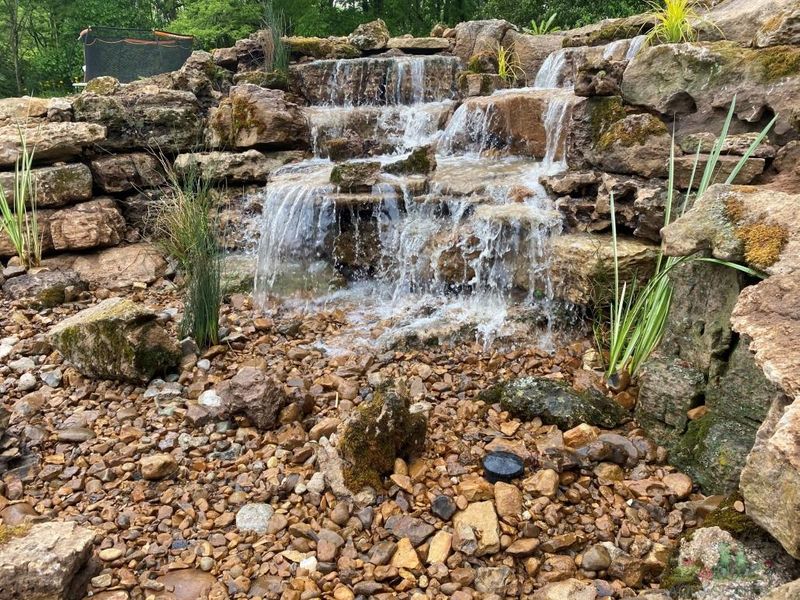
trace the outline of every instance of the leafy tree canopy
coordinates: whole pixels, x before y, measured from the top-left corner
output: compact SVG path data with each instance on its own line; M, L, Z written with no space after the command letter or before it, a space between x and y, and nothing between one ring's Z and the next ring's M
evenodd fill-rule
M82 78L83 50L78 38L81 31L90 26L104 26L147 29L160 28L196 36L199 47L209 49L228 45L262 27L266 3L271 2L274 9L283 13L290 33L309 36L346 35L360 23L377 18L383 18L394 34L426 35L436 23L452 24L475 18L502 18L526 27L532 19L541 20L557 12L556 25L564 29L589 23L603 18L633 14L647 9L647 0L452 0L45 0L0 0L0 97L27 93L42 95L67 93L72 83Z

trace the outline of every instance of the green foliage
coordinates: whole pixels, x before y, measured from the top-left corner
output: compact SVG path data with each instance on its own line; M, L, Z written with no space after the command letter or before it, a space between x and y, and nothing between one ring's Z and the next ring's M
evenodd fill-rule
M647 34L648 43L658 42L665 43L679 43L695 41L697 37L697 32L693 24L698 20L699 16L690 0L664 0L664 6L653 3L651 14L655 20L655 25Z
M1 185L0 188L0 230L7 234L18 256L26 267L37 267L41 261L41 239L38 224L35 183L32 176L32 165L34 157L34 150L29 149L26 135L20 127L19 131L20 141L20 153L15 165L12 187L12 195L10 199Z
M759 272L739 264L696 255L685 257L665 257L659 252L654 276L639 290L634 283L629 288L626 282L620 285L615 206L613 194L610 199L613 250L614 254L614 298L610 308L610 325L608 357L606 375L610 377L623 372L633 376L658 345L662 337L671 303L673 288L669 275L673 269L689 261L704 261L731 267L755 277L762 276ZM735 98L732 103L721 133L710 154L697 189L697 196L702 195L715 181L719 159L735 110ZM670 154L668 186L664 220L665 226L672 222L672 212L675 194L674 179L675 155L675 144L674 139ZM768 134L777 119L773 119L754 141L728 177L725 183L732 183L746 162ZM691 179L681 209L681 215L685 211L696 176L700 155L698 147Z
M522 69L521 64L515 52L513 47L508 48L498 43L496 50L497 73L504 82L511 83L524 76L524 72Z
M117 27L133 29L163 29L196 36L198 48L208 49L227 46L262 29L265 22L271 23L270 14L283 16L286 31L292 35L311 36L347 35L361 23L381 17L395 36L404 34L427 35L433 26L441 22L450 25L476 18L501 18L520 26L545 24L547 31L587 24L608 17L625 16L648 9L646 0L610 0L604 3L593 0L332 0L116 0L3 0L0 4L0 97L28 94L45 96L69 93L73 82L82 81L83 48L78 36L87 27Z
M531 20L529 29L525 29L525 32L534 35L543 35L560 31L560 27L554 25L554 21L556 18L558 13L554 13L548 18L538 22L534 19Z
M163 160L169 181L169 188L158 211L155 221L156 237L165 252L177 262L186 283L184 293L184 316L181 325L182 335L191 335L201 348L218 343L218 327L221 298L221 252L217 237L218 226L217 209L212 188L208 180L196 169L190 169L184 173L178 174Z
M558 15L553 24L562 29L577 27L596 22L605 18L624 17L647 10L648 4L647 0L609 0L602 2L594 0L485 0L479 14L484 18L503 18L519 26L528 26L533 19L538 23L544 21L554 12Z

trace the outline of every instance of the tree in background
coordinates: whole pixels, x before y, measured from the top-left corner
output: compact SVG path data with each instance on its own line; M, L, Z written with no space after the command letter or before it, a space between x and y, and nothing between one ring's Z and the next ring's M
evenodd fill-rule
M519 26L526 26L533 20L540 21L547 18L554 13L558 13L555 24L562 29L569 29L593 23L605 18L622 17L647 11L651 4L648 0L607 0L600 2L596 0L485 0L480 13L483 18L503 18Z
M5 0L0 0L0 96L27 94L48 95L69 93L72 83L82 77L83 49L78 37L80 32L89 26L100 26L142 29L162 28L196 36L200 48L210 49L229 45L261 28L267 3L285 15L289 33L307 36L347 35L359 24L377 18L383 18L393 34L427 35L437 22L451 25L474 18L502 18L520 26L527 26L533 18L538 21L557 12L557 25L564 30L608 17L623 16L647 10L648 0L452 0Z

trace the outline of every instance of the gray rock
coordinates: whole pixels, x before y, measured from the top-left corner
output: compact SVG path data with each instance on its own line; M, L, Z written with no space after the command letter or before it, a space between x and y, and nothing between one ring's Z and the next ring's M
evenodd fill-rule
M68 297L88 289L88 285L76 272L69 270L44 270L34 273L29 273L10 279L3 284L3 292L15 299L21 301L27 305L37 309L50 308L61 304L68 300Z
M540 417L544 423L556 425L563 430L570 429L582 423L598 426L610 429L618 426L631 417L623 407L612 400L593 390L579 394L563 383L549 379L533 377L527 377L510 382L504 386L501 395L501 407L520 419L529 420Z
M239 509L236 515L236 525L239 530L245 532L253 532L262 534L266 532L270 520L274 513L274 509L269 504L259 503L251 503L243 506Z

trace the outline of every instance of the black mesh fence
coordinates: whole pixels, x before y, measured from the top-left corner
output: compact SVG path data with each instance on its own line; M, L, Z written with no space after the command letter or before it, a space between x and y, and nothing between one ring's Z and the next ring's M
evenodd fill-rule
M130 82L137 79L180 69L192 52L193 38L160 31L118 29L111 28L90 28L82 33L85 51L85 81L101 76L112 76L123 82Z

